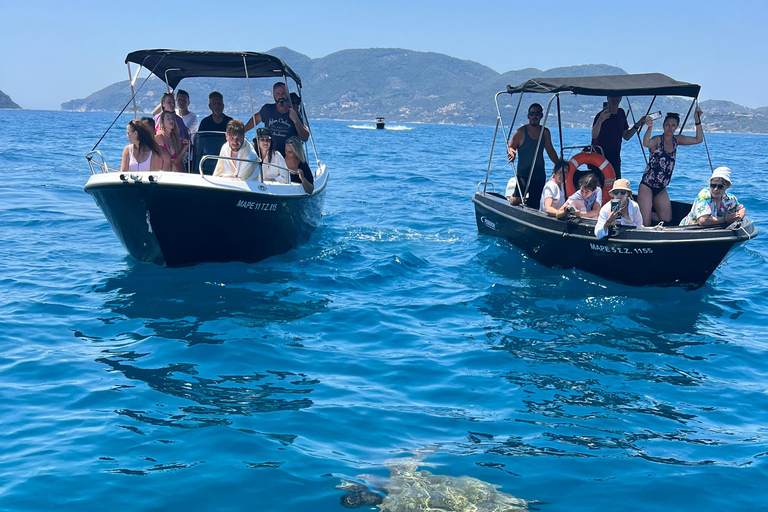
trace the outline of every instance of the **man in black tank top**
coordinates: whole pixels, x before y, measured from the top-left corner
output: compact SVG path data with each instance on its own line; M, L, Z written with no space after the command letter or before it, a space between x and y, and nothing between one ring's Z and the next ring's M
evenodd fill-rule
M518 205L522 203L521 194L525 194L527 188L528 196L525 202L526 206L538 209L542 192L547 179L543 154L545 148L552 163L557 163L559 157L552 144L550 131L540 124L543 114L543 107L537 103L532 103L528 110L529 124L521 126L511 137L508 148L508 161L512 163L519 154L516 177L518 185L509 200L512 205ZM536 148L543 129L543 138L537 155ZM534 164L534 154L536 156Z

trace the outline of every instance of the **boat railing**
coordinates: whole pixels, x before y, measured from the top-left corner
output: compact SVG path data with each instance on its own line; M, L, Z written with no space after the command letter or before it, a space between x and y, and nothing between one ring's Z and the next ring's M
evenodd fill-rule
M217 161L222 160L243 162L252 163L258 166L262 161L259 159L246 159L234 157L229 157L217 155L203 155L198 165L199 174L203 176L205 175L204 170L204 163L209 160ZM262 172L260 167L259 174L259 181L263 181L261 176Z
M477 188L477 192L480 192L482 186L482 192L484 193L487 191L487 187L490 186L492 194L493 193L495 193L495 187L493 183L489 181L482 181L478 183Z
M110 169L107 164L103 155L99 150L93 150L86 155L86 158L93 174L97 174L95 170L94 165L101 169L101 173L108 173ZM93 160L93 156L98 156L101 160L101 162L97 162ZM116 168L112 170L117 170Z
M214 161L222 160L246 162L256 164L259 168L258 179L254 178L250 179L264 183L263 172L263 161L257 157L257 159L246 159L216 155L206 155L202 157L198 166L200 175L204 177L203 168L203 163L208 160L216 160ZM288 175L298 172L276 164L268 163L267 165L282 170L284 170L290 174ZM290 182L286 184L293 184L297 185L297 183Z

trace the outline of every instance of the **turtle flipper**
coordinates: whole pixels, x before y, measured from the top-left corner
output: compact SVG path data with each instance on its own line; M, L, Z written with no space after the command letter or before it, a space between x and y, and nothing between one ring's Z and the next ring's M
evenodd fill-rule
M372 492L369 488L362 484L342 479L341 484L334 486L338 489L346 491L347 494L341 497L340 501L341 505L347 508L355 508L363 506L372 506L381 504L383 500L382 496L376 493Z

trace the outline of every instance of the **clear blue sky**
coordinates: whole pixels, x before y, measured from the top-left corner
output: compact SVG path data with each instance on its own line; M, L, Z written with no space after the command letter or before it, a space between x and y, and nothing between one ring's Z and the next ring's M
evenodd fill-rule
M0 89L26 109L57 109L62 102L84 96L128 76L123 60L131 50L151 48L264 51L282 45L314 58L349 48L394 47L442 53L484 64L499 72L532 67L544 70L560 66L601 63L619 66L631 73L658 72L702 85L701 99L728 99L749 107L768 106L766 83L768 79L768 1L733 0L729 2L660 0L639 2L603 1L495 1L473 0L304 1L218 2L187 0L183 2L134 0L119 2L4 0L0 25Z

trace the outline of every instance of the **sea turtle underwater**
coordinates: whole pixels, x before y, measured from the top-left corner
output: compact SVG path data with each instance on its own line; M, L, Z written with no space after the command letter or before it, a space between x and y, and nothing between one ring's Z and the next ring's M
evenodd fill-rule
M349 508L377 505L381 512L514 512L527 510L528 502L497 490L498 486L467 476L456 477L433 474L425 470L417 471L419 466L430 465L421 463L422 456L390 459L383 463L390 471L390 478L384 478L368 475L361 475L356 478L366 482L386 496L370 490L366 485L344 479L336 488L348 492L341 500L342 505Z

